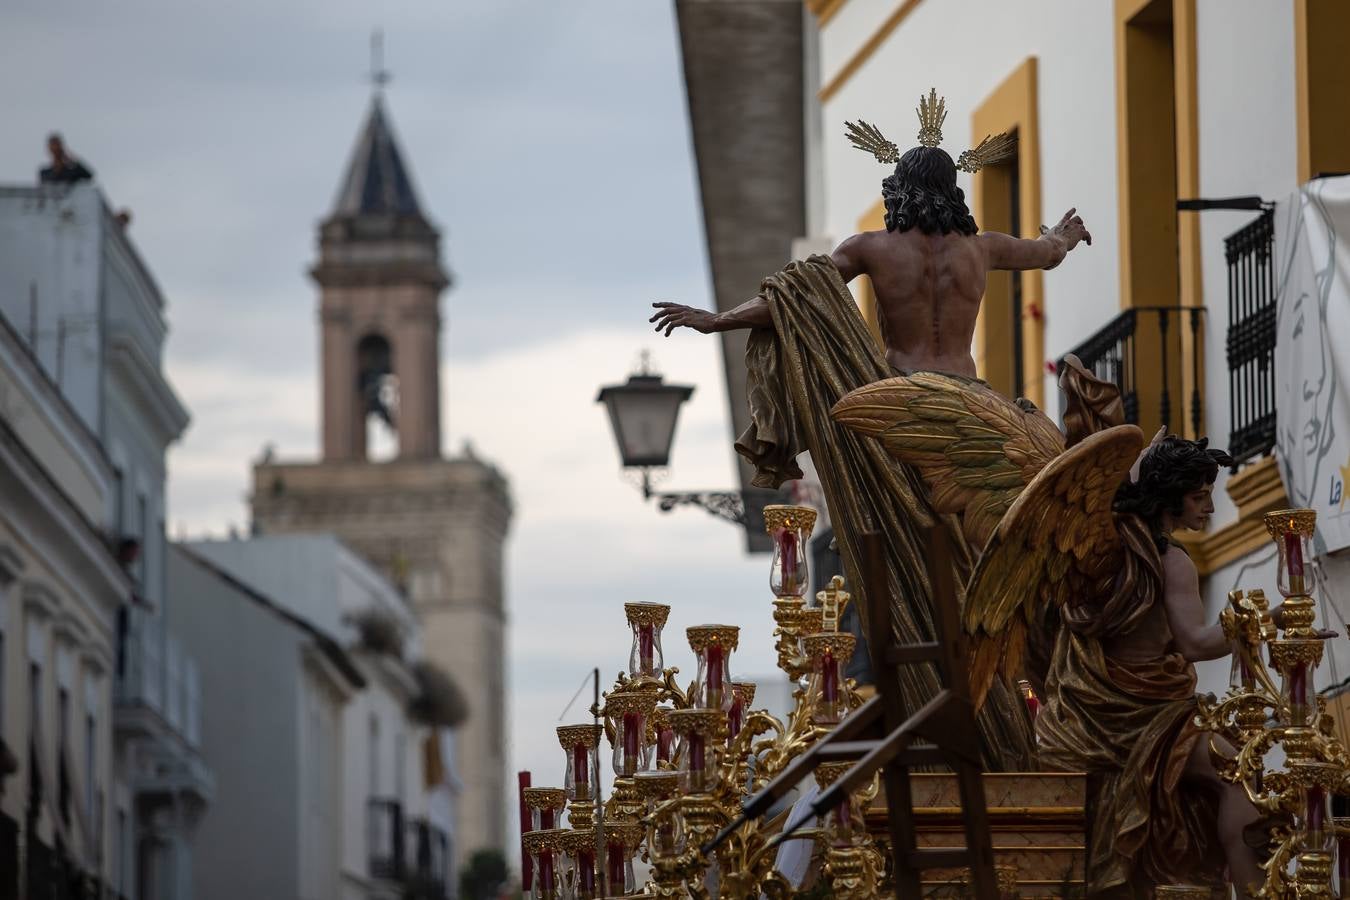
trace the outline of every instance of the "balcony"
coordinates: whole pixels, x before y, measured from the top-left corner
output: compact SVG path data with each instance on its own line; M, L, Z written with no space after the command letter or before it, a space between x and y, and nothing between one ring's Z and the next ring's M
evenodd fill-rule
M371 878L389 881L401 881L405 872L404 828L403 811L400 803L396 800L385 798L370 798L367 807L368 874Z
M1269 454L1276 442L1275 376L1274 355L1276 340L1276 276L1274 264L1274 210L1264 209L1258 218L1225 239L1225 253L1228 272L1228 298L1229 324L1226 344L1229 375L1231 428L1228 450L1236 465Z
M115 697L118 708L117 727L132 736L151 737L175 736L188 747L196 749L200 739L201 724L199 671L195 660L183 652L178 640L163 634L163 619L142 609L127 608L124 626L119 629L118 666Z
M450 849L449 837L444 830L424 819L417 819L408 823L407 839L409 854L407 862L407 884L405 895L409 900L443 900L447 895L447 867Z
M1148 436L1164 423L1171 433L1201 435L1204 421L1201 388L1203 381L1202 352L1204 307L1173 307L1134 307L1125 310L1095 334L1070 351L1096 376L1119 386L1127 421L1141 426Z

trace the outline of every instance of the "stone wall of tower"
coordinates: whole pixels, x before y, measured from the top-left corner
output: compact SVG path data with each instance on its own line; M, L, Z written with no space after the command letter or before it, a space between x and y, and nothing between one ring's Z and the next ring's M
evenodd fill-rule
M454 855L462 861L477 848L505 849L507 800L505 679L504 544L512 509L505 480L495 469L476 459L445 460L256 465L252 500L254 524L262 533L330 532L372 562L405 591L423 625L424 654L447 671L465 693L471 714L457 732L455 772L463 786L457 802Z

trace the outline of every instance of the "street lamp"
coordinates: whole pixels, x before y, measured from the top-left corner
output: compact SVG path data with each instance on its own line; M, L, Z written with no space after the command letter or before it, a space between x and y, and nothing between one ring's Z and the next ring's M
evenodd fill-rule
M712 514L740 525L746 525L746 491L653 492L651 481L651 469L668 467L676 423L681 405L691 397L694 390L693 386L666 384L659 374L651 372L648 355L644 350L639 371L631 375L625 383L602 387L596 401L605 404L624 469L641 469L643 499L656 498L659 510L668 512L680 505L700 506ZM778 497L777 492L759 491L769 497Z

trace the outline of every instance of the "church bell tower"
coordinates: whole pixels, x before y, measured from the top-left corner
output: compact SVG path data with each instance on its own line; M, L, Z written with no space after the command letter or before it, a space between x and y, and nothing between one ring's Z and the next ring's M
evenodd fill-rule
M256 462L251 500L254 530L259 533L333 533L402 589L421 624L423 654L455 680L469 705L468 719L453 731L453 858L460 863L478 849L507 849L507 806L505 668L504 547L512 513L507 481L497 468L467 451L458 456L442 456L439 377L440 296L450 282L440 258L440 234L423 213L405 159L396 140L378 86L330 212L319 226L318 259L310 272L319 289L321 458L318 462ZM398 444L392 457L373 460L367 436L383 428Z

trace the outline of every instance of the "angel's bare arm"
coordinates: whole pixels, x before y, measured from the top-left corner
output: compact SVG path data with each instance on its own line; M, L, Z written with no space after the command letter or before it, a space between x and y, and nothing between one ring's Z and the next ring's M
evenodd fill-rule
M1075 209L1070 209L1055 226L1036 239L1023 239L996 232L982 232L977 239L985 253L989 269L1005 270L1054 269L1081 240L1091 246L1091 237Z
M1163 557L1165 608L1168 622L1177 648L1187 660L1193 662L1220 658L1231 653L1231 647L1219 623L1205 624L1204 605L1199 590L1198 573L1191 559L1180 548L1170 547Z

